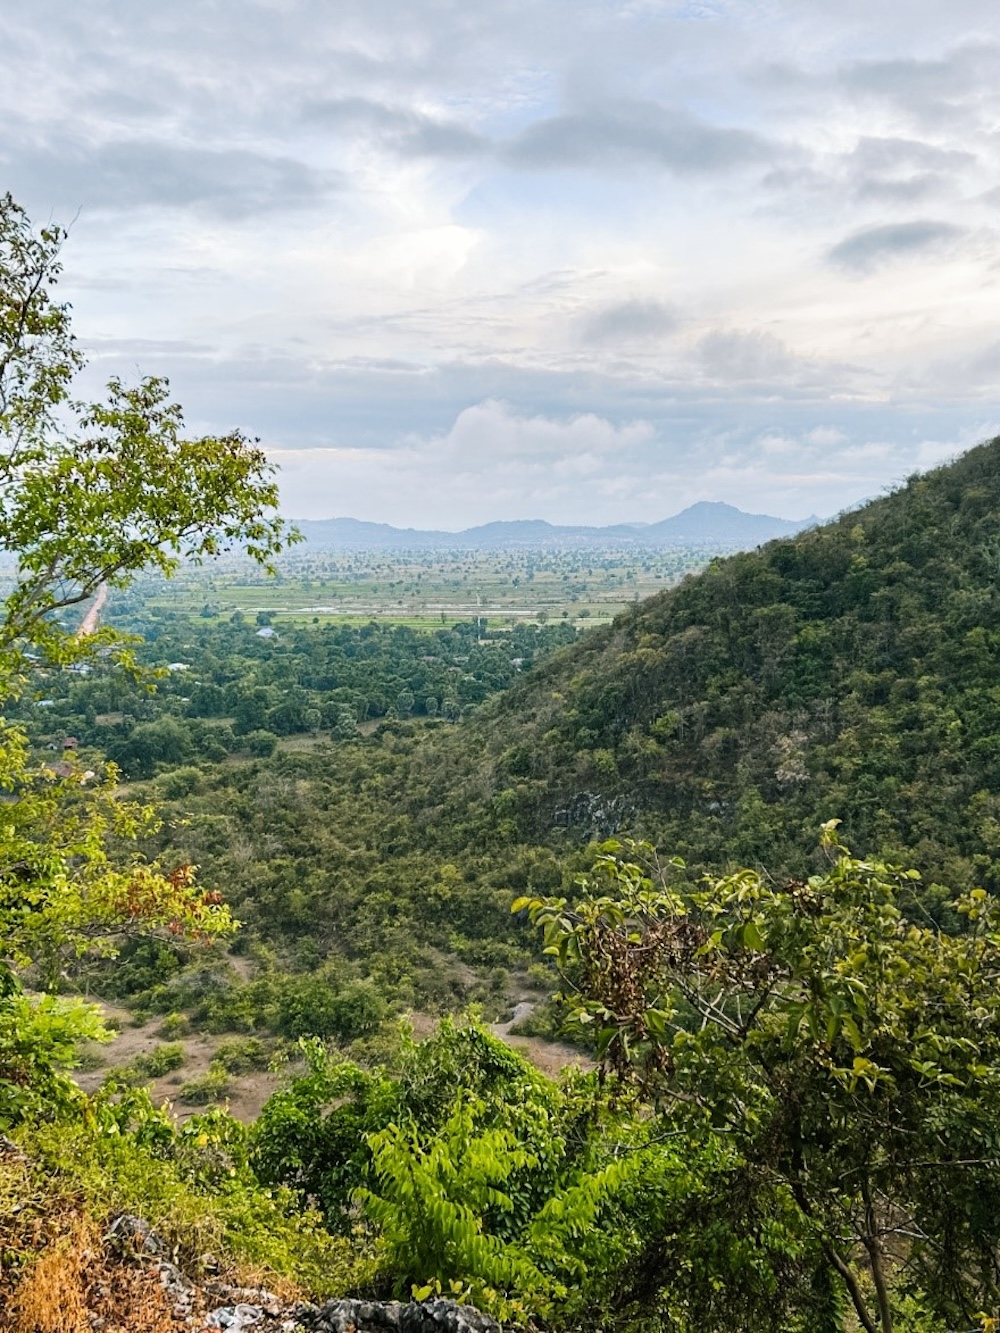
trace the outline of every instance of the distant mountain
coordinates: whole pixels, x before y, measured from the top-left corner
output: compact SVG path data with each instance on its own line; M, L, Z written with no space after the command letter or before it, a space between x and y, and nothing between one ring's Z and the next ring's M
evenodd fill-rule
M645 544L674 544L717 543L721 545L745 547L758 545L778 537L788 537L819 522L815 517L800 522L746 512L723 502L698 502L677 515L642 529L638 535Z
M344 517L325 520L299 520L297 524L309 544L315 548L369 550L455 550L519 548L572 548L710 546L732 551L748 549L778 537L787 537L817 523L815 517L798 522L765 515L749 514L722 502L698 502L673 517L654 524L626 523L602 527L555 525L543 520L498 521L454 532L396 527Z
M418 549L433 548L447 544L455 538L456 534L443 531L400 529L387 524L364 521L348 517L323 520L295 520L295 524L311 546L334 549Z

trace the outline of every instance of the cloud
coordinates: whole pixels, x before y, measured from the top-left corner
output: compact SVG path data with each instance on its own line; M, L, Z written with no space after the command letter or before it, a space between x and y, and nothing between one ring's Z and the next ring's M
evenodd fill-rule
M523 416L503 401L487 400L461 412L448 432L419 447L424 451L466 472L490 471L511 461L531 469L546 468L553 463L565 470L590 471L595 460L618 456L649 439L654 431L649 422L635 421L619 426L593 413L581 413L565 419L539 415Z
M698 349L702 367L711 378L726 381L757 381L787 378L802 368L806 363L794 356L778 338L766 331L713 330L701 339Z
M500 516L657 520L692 499L717 498L790 515L831 510L910 472L934 442L968 442L1000 423L992 188L1000 176L1000 47L981 40L996 27L991 0L872 6L869 0L528 0L457 7L439 0L181 0L139 7L128 0L41 0L0 8L0 188L14 187L41 221L79 217L64 251L64 286L81 338L95 353L92 377L165 370L194 430L243 427L294 459L302 507L450 526ZM906 257L905 282L847 281Z
M966 233L966 229L952 223L927 219L921 219L908 222L886 224L865 228L850 235L832 247L827 254L827 260L836 267L858 274L864 274L891 260L940 251L961 239Z
M318 101L305 107L303 113L306 120L339 133L359 134L400 155L461 159L480 156L491 149L490 140L455 121L432 116L408 107L394 106L362 97L353 97Z
M585 344L622 346L659 340L675 332L679 323L677 312L667 303L650 299L632 299L610 304L589 313L579 321L580 339Z
M657 521L700 499L722 499L748 510L801 518L808 513L831 514L908 476L915 466L934 466L984 434L970 424L924 422L924 431L904 430L880 409L849 410L843 428L801 422L797 428L756 427L749 418L741 427L693 417L688 405L660 423L637 420L620 425L591 413L571 418L521 413L510 404L488 399L460 411L447 430L435 436L408 437L387 448L270 449L271 458L279 465L284 511L293 517L320 518L343 514L407 525L456 529L501 518L539 517L562 523Z
M966 167L977 162L976 154L963 149L945 148L920 140L901 137L862 136L849 157L863 175L874 171L885 174L917 169L952 170Z
M14 189L31 197L47 197L65 208L123 212L133 209L160 208L200 208L225 219L246 219L268 212L301 209L315 204L344 184L337 172L316 170L292 158L244 149L210 148L151 140L130 140L92 146L80 143L62 143L6 158L6 174Z
M821 425L813 428L806 433L805 438L809 444L822 448L829 448L844 443L847 438L842 430L833 426Z
M866 136L860 139L845 161L848 174L853 180L855 193L859 199L905 203L936 194L944 194L953 189L956 176L977 166L977 154L957 148L944 148L934 144L909 138Z
M656 434L649 422L633 421L618 425L591 412L564 417L522 414L503 401L487 400L461 410L446 433L429 437L410 436L389 449L355 448L269 451L281 470L283 508L299 517L328 516L334 511L362 516L372 511L372 497L381 492L381 513L399 514L402 495L409 513L420 512L419 523L455 529L499 517L520 517L577 511L577 522L597 498L641 493L644 451Z
M865 59L846 64L839 72L840 83L847 89L917 107L974 95L981 80L990 76L1000 57L1000 48L990 43L971 42L954 46L945 56L933 59L910 56L885 59Z
M716 126L682 109L667 107L653 101L625 100L609 101L572 113L537 120L504 147L503 158L513 166L535 170L558 168L621 169L639 164L652 165L682 176L713 175L767 162L775 155L774 147L757 134L742 129Z

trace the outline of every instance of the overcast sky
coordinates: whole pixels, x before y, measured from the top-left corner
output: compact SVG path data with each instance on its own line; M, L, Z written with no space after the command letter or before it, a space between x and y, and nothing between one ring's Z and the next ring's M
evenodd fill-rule
M1000 65L995 3L984 0L519 0L38 0L0 12L0 181L41 220L72 222L63 283L95 377L167 373L194 432L241 429L260 437L281 470L285 512L298 517L352 516L409 525L454 528L498 518L539 517L562 523L660 519L701 498L787 516L828 515L1000 431Z

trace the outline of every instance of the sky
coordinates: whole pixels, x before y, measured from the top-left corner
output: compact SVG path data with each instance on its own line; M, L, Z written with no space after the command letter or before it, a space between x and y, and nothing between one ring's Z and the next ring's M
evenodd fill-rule
M37 0L0 11L0 182L41 222L67 224L62 291L90 360L85 387L95 396L109 375L167 374L193 434L242 430L261 441L280 473L284 512L295 518L350 516L408 526L456 529L497 519L542 518L561 523L656 521L702 499L793 518L833 514L1000 432L1000 51L995 6L985 0L838 0L319 0Z

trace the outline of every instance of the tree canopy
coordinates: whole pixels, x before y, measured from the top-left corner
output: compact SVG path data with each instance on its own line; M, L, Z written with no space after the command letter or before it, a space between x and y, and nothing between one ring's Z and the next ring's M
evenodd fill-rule
M113 378L102 402L75 400L72 387L85 361L72 333L69 309L54 298L65 231L54 225L35 232L23 208L8 195L0 198L0 550L17 569L0 610L0 703L15 700L38 665L63 666L111 649L128 662L128 643L109 631L81 632L63 614L93 598L104 585L124 586L146 567L172 572L180 560L201 560L236 542L266 566L291 535L276 513L277 489L264 452L237 431L220 437L186 438L182 414L161 378L146 378L131 387ZM115 799L114 770L61 772L33 760L22 728L4 720L0 725L0 1008L0 1120L22 1109L35 1056L26 1030L31 1011L50 1034L60 1022L52 1006L31 1009L20 995L14 971L34 964L39 985L57 975L60 958L141 927L194 935L228 929L229 918L218 894L200 890L190 867L149 865L129 844L153 823L152 811ZM64 1056L69 1049L63 1029L48 1053Z
M751 870L690 885L681 862L646 866L609 847L576 899L523 900L569 983L563 992L573 1022L593 1033L599 1053L620 1081L638 1084L667 1130L697 1144L722 1135L736 1157L731 1169L745 1191L786 1196L786 1219L843 1289L867 1333L892 1333L893 1295L918 1287L941 1318L968 1326L979 1310L996 1306L1000 1292L1000 1201L995 1170L1000 1148L1000 922L995 900L978 889L957 901L968 929L949 936L919 912L916 872L856 859L836 839L836 821L823 831L829 869L801 880L775 885Z

